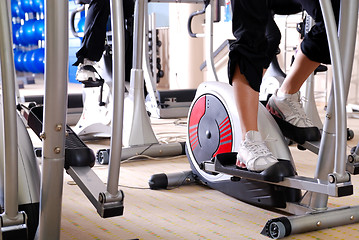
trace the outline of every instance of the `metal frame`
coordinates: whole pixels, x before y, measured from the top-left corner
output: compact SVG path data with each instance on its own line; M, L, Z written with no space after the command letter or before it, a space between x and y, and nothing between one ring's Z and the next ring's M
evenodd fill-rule
M5 232L14 231L14 227L15 225L18 231L23 231L27 228L26 223L27 221L25 212L18 212L18 146L17 119L15 110L16 106L15 69L14 62L8 59L13 59L13 45L12 38L3 37L0 39L1 75L2 84L3 120L3 124L2 124L4 135L4 155L0 156L4 163L4 211L0 216L1 220L0 239L2 239ZM11 26L10 1L6 0L0 2L0 28L1 36L12 36Z
M68 53L62 49L68 49L68 22L62 19L68 19L68 1L47 0L45 4L46 21L45 26L46 31L45 70L44 123L42 136L43 140L43 163L40 210L40 222L38 234L38 239L60 239L60 233L62 190L64 159L64 149L67 100L67 78L68 62ZM82 168L70 167L68 172L85 193L102 217L106 217L123 214L123 193L118 188L119 173L121 154L121 148L113 147L110 156L110 162L107 186L96 176L89 167ZM116 36L113 42L114 65L113 78L113 100L116 104L113 116L111 146L117 146L122 144L122 128L124 83L119 80L124 78L124 58L122 54L124 50L123 13L122 1L112 0L111 5L113 30Z
M323 128L322 138L319 150L315 150L317 143L307 143L304 145L309 147L318 154L318 162L316 172L313 178L309 178L300 176L291 177L287 177L281 182L272 184L306 190L308 190L300 202L296 203L288 203L285 210L296 215L301 214L305 215L289 217L284 222L283 218L270 220L267 224L262 233L273 238L280 238L292 234L311 231L341 225L359 222L358 216L359 206L334 209L328 210L327 204L329 196L339 197L353 194L353 187L350 180L350 176L346 169L346 111L345 107L350 83L354 53L358 15L358 0L346 1L341 1L341 10L339 28L336 24L330 0L320 0L320 3L325 21L329 45L333 68L333 83L329 100L326 117ZM212 172L216 172L216 165L209 163L205 163L205 170Z
M297 188L305 188L316 193L310 193L309 208L317 213L303 216L304 220L297 217L288 219L292 225L292 233L296 233L344 224L357 222L357 207L350 207L327 211L320 211L327 208L328 195L339 196L340 188L350 186L350 177L345 169L346 129L346 118L345 105L349 87L356 33L358 0L342 1L342 12L338 38L330 0L320 0L326 24L333 67L334 82L329 101L327 115L323 130L323 135L318 156L319 160L314 180L301 177L287 178L279 185ZM68 53L62 49L68 49L68 23L62 19L68 19L68 1L47 0L45 5L46 21L45 29L46 35L45 95L44 122L42 137L43 141L43 163L40 210L40 222L38 234L38 239L60 239L60 232L65 132L67 100L67 79L63 77L68 71ZM113 101L115 105L112 123L112 132L108 186L103 190L104 185L98 186L94 192L89 191L94 205L101 202L103 209L113 205L122 205L123 195L118 189L119 172L122 149L114 146L122 146L122 126L124 90L124 84L118 79L124 79L123 58L122 53L124 49L122 22L123 17L122 1L112 0L111 5L113 30L114 34L113 49L114 58L113 65ZM17 175L17 161L7 161L17 156L17 134L15 108L16 103L14 63L5 58L13 55L12 50L12 37L0 39L1 53L1 63L3 86L4 120L5 126L11 126L5 129L5 158L6 164L5 213L1 215L4 226L19 225L23 227L25 215L17 211L17 180L13 175ZM3 14L0 14L2 36L11 36L9 10L9 1L0 1L0 8ZM143 84L142 61L142 44L135 42L134 62L133 77L140 79L139 84ZM142 25L140 20L134 39L142 39ZM329 219L328 223L319 225L318 215L323 219ZM143 0L137 0L136 5L136 11L141 11L140 5ZM141 89L141 85L134 85L133 89ZM71 168L70 172L76 172L76 168Z

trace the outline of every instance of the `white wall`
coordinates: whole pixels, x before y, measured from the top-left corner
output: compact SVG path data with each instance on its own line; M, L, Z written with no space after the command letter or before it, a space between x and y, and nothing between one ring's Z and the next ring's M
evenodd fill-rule
M203 8L203 4L181 4L171 3L169 7L169 64L170 70L169 75L170 89L187 89L196 88L203 80L203 76L199 68L203 60L203 38L191 38L188 33L187 28L187 24L190 14ZM193 18L193 32L202 32L202 25L204 21L204 16Z

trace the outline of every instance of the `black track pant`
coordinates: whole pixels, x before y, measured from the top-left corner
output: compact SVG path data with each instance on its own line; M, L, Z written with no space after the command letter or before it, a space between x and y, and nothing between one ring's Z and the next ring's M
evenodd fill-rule
M242 74L244 74L250 85L255 91L259 91L262 78L263 69L268 67L270 62L273 58L275 53L274 49L278 48L278 34L273 34L273 20L271 16L272 13L285 14L291 14L303 9L314 19L316 23L304 38L301 44L301 50L307 57L313 61L329 64L330 62L329 48L323 18L318 0L257 0L253 1L243 0L232 0L233 19L232 20L232 30L236 40L230 47L228 70L229 81L232 83L232 79L236 65L238 65ZM332 0L333 7L338 23L340 0ZM272 33L272 36L267 34Z
M77 61L73 65L77 66L79 63L83 63L84 57L92 61L99 61L102 57L105 45L106 33L106 28L107 24L110 14L110 0L92 0L89 6L86 18L85 25L84 37L83 37L80 49L76 52ZM123 1L125 24L125 48L126 76L126 80L129 81L130 76L130 72L132 64L133 34L132 28L133 24L134 2L133 0L125 0Z

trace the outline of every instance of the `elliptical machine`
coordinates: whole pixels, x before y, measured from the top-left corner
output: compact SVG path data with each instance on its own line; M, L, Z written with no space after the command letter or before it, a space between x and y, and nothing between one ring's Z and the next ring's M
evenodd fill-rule
M151 189L161 188L198 181L243 201L262 207L278 208L299 216L277 218L269 220L266 224L261 233L272 238L281 238L289 235L358 222L359 212L359 206L331 209L327 209L328 196L339 197L353 195L353 187L350 180L351 176L346 170L346 121L345 104L350 82L356 33L358 4L357 0L342 2L339 35L339 39L331 4L329 0L320 0L321 6L326 25L333 67L333 73L334 79L322 133L321 141L299 143L301 147L318 154L317 170L313 178L298 176L290 152L281 132L274 120L263 106L259 105L258 122L259 130L268 147L280 162L260 173L256 173L239 169L235 166L238 142L242 138L232 94L233 90L228 84L217 82L206 82L200 85L189 112L187 135L186 150L192 171L169 175L163 174L154 175L150 180ZM206 16L207 21L211 21L212 10L211 4L207 7ZM306 190L303 196L300 190ZM212 36L212 32L206 34Z

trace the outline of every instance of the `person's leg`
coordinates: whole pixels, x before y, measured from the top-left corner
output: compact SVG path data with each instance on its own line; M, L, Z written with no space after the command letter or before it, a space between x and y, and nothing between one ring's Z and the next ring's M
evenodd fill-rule
M76 74L77 81L81 82L88 86L98 86L102 84L100 80L102 79L97 70L97 63L102 57L105 45L106 31L106 26L109 18L110 12L110 4L109 0L92 0L89 6L86 18L84 35L80 49L76 52L77 61L73 65L78 67Z
M300 101L299 89L312 72L318 67L320 63L330 63L330 58L329 49L324 22L318 0L298 0L305 11L315 20L315 24L309 32L305 36L301 44L290 71L284 82L278 91L272 96L267 105L268 110L276 117L285 136L299 143L303 143L306 141L319 141L321 136L320 132L306 115ZM340 0L332 0L334 12L337 21L338 21Z
M288 74L283 83L279 89L279 91L285 94L293 94L298 92L303 84L310 75L320 64L320 63L311 60L306 56L302 53L301 49L299 48L296 55L295 59Z
M277 160L267 148L258 131L258 125L257 121L258 117L259 92L252 89L244 75L240 71L239 67L237 66L233 76L232 81L236 104L241 126L242 136L242 141L239 148L238 155L238 159L236 165L240 168L246 168L252 171L260 172L268 168L279 161Z
M288 74L281 86L268 101L267 108L272 114L288 123L289 125L284 124L280 126L285 136L299 143L303 143L306 141L316 141L320 139L320 132L318 128L314 126L313 122L308 117L305 113L301 102L299 90L303 84L310 75L320 64L320 63L310 60L299 48L294 61Z
M299 48L292 66L288 74L280 88L272 95L267 104L267 109L275 116L284 120L287 124L282 124L279 120L279 125L281 128L284 135L294 141L302 144L306 141L316 141L320 139L320 132L318 128L314 126L313 122L309 119L305 113L300 99L300 95L299 91L302 85L314 70L318 67L320 63L310 60Z
M82 40L81 48L77 51L76 55L78 59L77 63L83 63L83 59L85 58L91 61L99 61L102 57L106 35L106 27L107 23L110 13L110 4L109 0L92 0L89 6L85 22L84 36Z
M261 81L263 70L269 63L267 55L266 57L267 41L265 35L267 20L268 22L268 9L266 0L256 1L239 0L237 1L232 1L233 17L232 22L234 35L237 39L231 46L229 66L229 80L233 87L236 104L242 132L242 141L238 149L238 159L236 164L239 168L246 166L248 170L260 172L278 162L266 146L258 130L257 124L259 96L259 88Z
M328 44L324 22L320 7L319 0L294 0L301 4L302 6L315 21L315 24L305 37L299 48L292 66L289 73L279 91L288 94L293 94L298 92L304 82L317 67L322 63L330 63L329 45ZM340 0L332 0L333 7L336 20L338 22L339 14Z
M238 66L237 66L234 74L232 82L238 114L239 116L242 133L242 141L245 135L248 131L258 131L257 121L258 111L259 93L251 88L249 84L244 75L240 73Z

